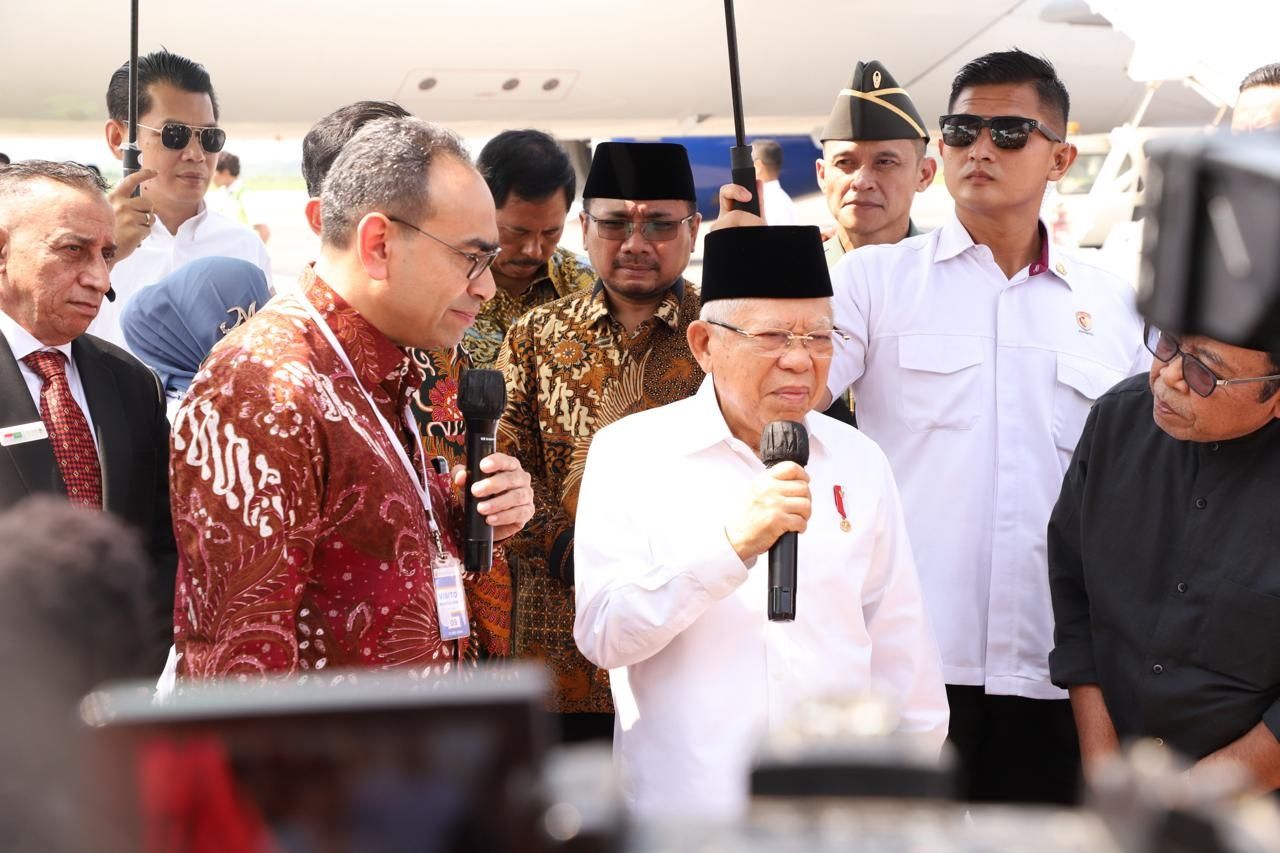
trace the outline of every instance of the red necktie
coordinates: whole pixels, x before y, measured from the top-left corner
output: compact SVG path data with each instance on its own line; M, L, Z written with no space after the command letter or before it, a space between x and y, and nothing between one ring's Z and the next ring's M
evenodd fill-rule
M43 381L40 397L40 411L42 420L48 432L55 458L67 488L69 500L73 504L102 509L102 480L100 464L94 441L84 414L72 396L66 373L66 357L59 351L39 351L27 355L23 360Z

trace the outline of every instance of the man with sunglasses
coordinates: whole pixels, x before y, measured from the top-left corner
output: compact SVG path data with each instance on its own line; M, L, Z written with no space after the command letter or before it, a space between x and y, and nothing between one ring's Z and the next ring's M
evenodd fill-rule
M898 705L901 731L916 733L935 751L945 737L947 709L937 650L927 624L893 477L883 453L859 432L815 411L840 331L832 325L831 287L816 227L716 229L705 242L701 317L687 329L689 346L707 375L694 397L623 419L599 432L588 455L578 518L578 597L575 636L586 657L611 671L618 713L616 759L625 797L637 816L707 821L737 818L745 810L751 756L763 735L786 730L796 709L806 699L883 689ZM793 622L768 621L767 550L787 532L797 533L800 583ZM759 458L762 431L779 419L803 423L808 433L808 465L784 462L766 468Z
M1065 141L1069 97L1049 62L1016 50L982 56L963 67L952 82L949 114L942 117L939 151L957 215L936 231L889 246L868 246L846 256L833 272L837 323L852 339L832 363L828 388L836 395L853 385L860 427L887 453L902 493L926 602L939 645L951 708L950 738L962 757L962 794L970 800L1073 802L1080 764L1071 712L1065 693L1050 682L1047 660L1053 629L1044 552L1045 527L1070 456L1093 400L1137 368L1142 347L1132 288L1094 263L1052 245L1039 211L1047 183L1061 179L1075 158L1075 148Z
M407 348L446 349L456 345L495 286L488 269L498 252L493 200L458 136L413 118L387 118L367 124L343 147L323 185L320 257L304 271L298 290L281 294L212 349L175 419L171 472L180 562L174 616L179 675L195 679L309 672L342 667L410 667L425 677L451 676L475 660L484 637L469 600L475 577L462 575L458 552L463 513L449 476L428 470L408 401L423 379ZM516 460L499 452L484 460L485 479L468 484L499 541L521 528L534 512L529 479Z
M1055 683L1070 690L1086 772L1116 750L1121 739L1153 737L1198 762L1194 771L1229 761L1245 766L1259 790L1280 789L1280 505L1280 353L1246 349L1201 336L1180 337L1148 326L1145 340L1154 357L1148 375L1129 378L1098 400L1087 421L1051 517L1048 532L1049 578L1056 624L1050 667Z
M612 705L607 674L584 659L573 642L574 529L582 471L592 437L598 429L628 414L691 396L703 375L688 348L684 331L699 313L699 290L683 278L700 224L691 169L684 147L667 143L602 143L596 148L583 191L582 237L597 279L594 287L536 308L512 324L497 361L507 378L508 402L499 430L499 446L520 460L533 477L537 514L528 527L507 548L515 576L515 654L541 659L550 667L554 680L553 710L560 713L564 737L570 740L609 738L613 732Z
M116 299L105 303L90 332L128 349L119 324L120 313L130 297L191 260L212 256L240 258L260 266L270 281L271 265L265 246L254 230L208 209L204 199L225 142L225 131L218 127L219 107L209 74L202 65L162 49L138 58L138 141L142 170L118 183L110 195L116 215L116 239L121 250L110 275ZM128 140L128 63L113 72L106 95L109 116L105 127L106 141L117 160L123 157L122 145ZM135 189L141 189L138 198L131 197Z

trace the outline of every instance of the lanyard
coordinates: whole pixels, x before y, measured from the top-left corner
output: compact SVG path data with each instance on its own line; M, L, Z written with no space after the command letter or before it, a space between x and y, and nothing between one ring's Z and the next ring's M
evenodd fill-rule
M361 382L344 348L306 295L302 293L299 298L304 308L325 339L338 355L365 399L418 492L427 517L428 523L439 557L444 557L445 550L440 531L435 520L428 488L428 481L422 453L419 453L419 464L416 470L401 441L370 395ZM410 407L407 403L402 414L410 434L416 435L416 428Z

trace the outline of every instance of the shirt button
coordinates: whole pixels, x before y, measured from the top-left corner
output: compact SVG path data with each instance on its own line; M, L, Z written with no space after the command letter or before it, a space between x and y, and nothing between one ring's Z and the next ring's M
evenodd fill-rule
M1206 508L1207 504L1207 500L1202 497L1196 499L1195 504L1196 509L1202 509Z
M1151 671L1155 674L1159 674L1163 672L1163 666L1159 664L1154 664Z
M1184 582L1179 582L1176 586L1177 591L1180 593L1185 593L1188 588L1187 584Z
M1165 743L1164 739L1159 737L1154 738L1154 740L1157 745L1163 746Z
M1216 452L1218 451L1220 447L1219 443L1216 442L1211 445L1211 451Z

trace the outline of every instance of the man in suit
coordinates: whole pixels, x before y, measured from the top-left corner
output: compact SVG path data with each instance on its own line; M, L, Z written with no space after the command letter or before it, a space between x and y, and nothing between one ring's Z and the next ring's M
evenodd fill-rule
M29 161L0 168L0 509L6 509L32 493L63 494L71 503L109 511L137 528L155 565L153 592L157 614L171 607L176 562L168 497L168 428L163 397L154 374L120 348L85 333L110 286L108 277L115 250L114 215L100 177L78 164ZM156 639L156 666L163 660L163 645Z

